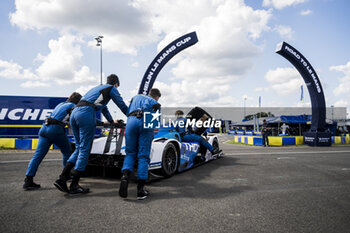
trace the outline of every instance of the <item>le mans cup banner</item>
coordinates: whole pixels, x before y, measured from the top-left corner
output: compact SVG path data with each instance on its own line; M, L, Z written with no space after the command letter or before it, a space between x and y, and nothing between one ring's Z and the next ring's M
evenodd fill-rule
M325 132L325 118L326 114L324 93L319 79L315 71L308 60L296 49L290 45L285 42L283 42L277 45L276 52L291 62L301 75L304 80L309 92L311 101L312 109L312 114L311 131Z
M145 73L141 82L139 89L138 94L143 94L147 95L152 87L159 73L166 63L179 52L193 45L198 42L198 39L195 31L187 34L180 37L172 42L167 46L160 52L158 54L151 63Z

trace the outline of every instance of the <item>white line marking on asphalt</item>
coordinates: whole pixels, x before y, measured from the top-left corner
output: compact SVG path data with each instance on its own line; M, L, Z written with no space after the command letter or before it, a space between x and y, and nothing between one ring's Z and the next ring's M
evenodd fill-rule
M350 168L342 168L341 170L345 171L349 171L350 169Z
M226 143L232 141L233 140L228 140L224 142L222 143L224 144L228 144Z
M270 152L266 151L264 152L260 152L242 153L243 152L235 153L231 153L229 154L225 153L225 155L271 155L288 154L321 154L338 153L349 153L350 155L350 151L304 151L286 152Z
M242 153L226 154L225 152L225 155L271 155L290 154L319 154L338 153L349 153L350 155L350 151L307 151L309 152L303 151L298 151L294 152L262 152ZM31 162L29 161L31 160L13 160L11 161L0 161L0 164L15 163ZM44 159L43 162L57 161L61 161L63 159ZM282 157L285 158L293 158L291 157ZM350 171L350 168L346 168L344 169L349 169Z
M11 161L0 161L0 164L14 163L18 163L29 162L32 160L13 160ZM45 159L41 162L59 161L63 160L61 159Z
M295 157L279 157L277 158L278 160L283 159L295 159Z
M247 181L247 178L234 178L236 179L232 179L235 181Z

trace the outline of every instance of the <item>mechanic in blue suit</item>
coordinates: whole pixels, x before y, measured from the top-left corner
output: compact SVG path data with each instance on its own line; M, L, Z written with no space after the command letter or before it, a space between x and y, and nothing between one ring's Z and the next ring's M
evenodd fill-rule
M113 123L114 121L106 106L111 99L120 109L125 114L127 114L128 109L117 89L119 86L119 79L116 74L112 74L107 77L107 84L94 87L87 92L79 102L74 110L73 110L70 122L73 132L76 145L74 153L70 157L58 180L54 184L60 191L67 192L71 194L88 193L90 189L81 187L79 184L81 174L85 169L87 165L96 126L98 119L96 119L96 111L100 110L107 120L108 122ZM72 176L72 182L68 191L66 182L70 177L70 171Z
M157 102L161 95L160 91L155 88L150 90L149 96L139 94L133 97L129 107L128 116L126 127L125 139L126 141L126 156L124 161L122 170L123 174L120 185L119 194L121 197L126 198L127 196L129 177L134 168L135 160L139 161L138 162L137 177L138 181L137 190L137 199L141 200L148 197L149 192L143 188L148 177L148 168L150 160L150 155L151 147L154 136L153 129L144 128L144 113L153 113L153 118L159 114L160 104Z
M177 123L175 129L180 135L183 142L196 142L200 143L201 146L203 146L209 150L212 154L216 154L222 152L217 148L213 148L211 144L207 142L204 138L199 135L192 133L192 129L190 126L186 129L186 123L187 119L183 117L184 114L182 110L178 110L175 112L175 116L177 117L176 121Z
M34 183L33 179L41 162L46 155L48 151L52 144L54 144L59 147L62 153L63 159L63 168L66 164L67 160L71 154L71 150L70 143L66 134L65 126L69 123L69 118L72 110L75 106L80 100L82 96L78 92L73 92L66 102L63 102L57 105L53 111L50 117L46 119L44 123L39 132L39 138L35 154L33 156L29 164L27 169L26 176L23 187L26 190L30 190L40 188L39 184Z

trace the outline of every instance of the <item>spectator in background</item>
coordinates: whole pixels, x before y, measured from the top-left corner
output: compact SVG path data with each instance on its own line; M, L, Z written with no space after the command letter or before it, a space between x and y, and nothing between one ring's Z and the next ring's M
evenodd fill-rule
M269 130L268 125L266 119L265 120L264 118L262 127L261 132L262 136L263 144L264 147L268 147L269 143L268 138Z

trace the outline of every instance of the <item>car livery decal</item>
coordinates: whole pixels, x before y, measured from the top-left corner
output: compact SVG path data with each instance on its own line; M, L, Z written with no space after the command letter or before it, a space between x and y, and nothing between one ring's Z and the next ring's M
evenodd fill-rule
M192 143L181 143L180 156L180 165L178 171L182 171L191 168L194 164L194 160L198 153L200 147L199 143L195 142L190 142Z

